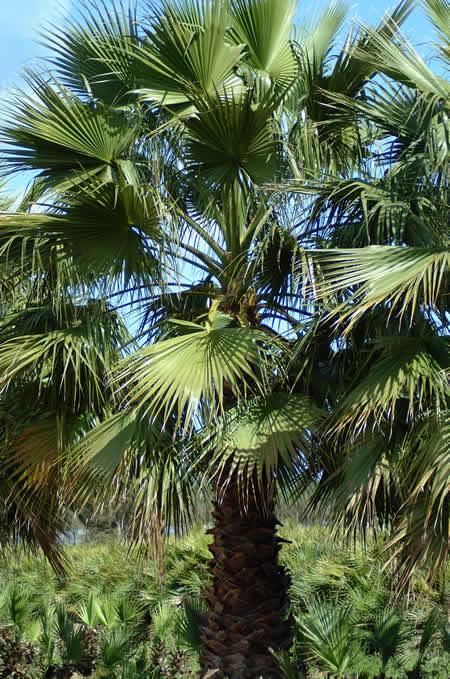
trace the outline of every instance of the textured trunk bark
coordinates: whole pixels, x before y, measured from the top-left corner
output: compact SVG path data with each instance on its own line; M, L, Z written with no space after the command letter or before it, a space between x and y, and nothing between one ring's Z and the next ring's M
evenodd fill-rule
M210 548L214 558L211 562L213 581L208 596L209 611L203 633L203 651L201 659L202 677L220 679L278 679L282 676L277 663L270 650L279 651L289 647L292 639L292 621L288 616L288 590L291 579L277 562L282 540L276 535L277 521L273 512L273 502L266 500L266 511L262 509L261 499L250 495L246 500L246 508L242 506L237 482L230 482L221 496L221 502L216 501L213 513L215 524L210 532L215 537Z

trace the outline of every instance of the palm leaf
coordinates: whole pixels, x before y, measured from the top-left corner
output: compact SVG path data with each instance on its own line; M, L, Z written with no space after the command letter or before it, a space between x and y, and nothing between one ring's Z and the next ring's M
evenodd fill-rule
M383 73L399 81L412 86L424 93L430 94L444 100L449 97L449 86L446 80L434 74L424 60L405 38L397 35L395 41L365 26L364 30L370 35L371 47L370 51L363 47L358 49L356 56L366 63L370 63L375 71Z
M248 179L256 183L273 179L278 170L280 160L276 129L272 119L277 100L273 94L266 95L260 102L253 101L252 93L234 93L212 98L204 97L196 101L197 115L186 121L187 140L186 147L186 159L190 170L204 178L208 184L215 186L231 185L235 182L247 183Z
M450 443L448 411L444 410L439 416L430 416L411 429L404 444L404 454L400 462L399 473L404 481L406 499L397 523L386 546L392 562L398 561L397 567L400 572L402 584L407 584L418 567L426 567L431 580L435 579L448 557L449 531L450 461Z
M74 624L65 608L60 604L56 609L56 632L60 642L61 648L61 656L64 663L71 664L79 664L86 660L88 653L86 634L85 630L80 626Z
M400 28L410 15L414 7L414 3L410 0L400 0L393 10L385 14L379 24L374 28L363 26L358 26L350 31L329 75L326 79L324 88L330 92L345 93L352 97L358 94L367 80L373 77L375 69L369 55L377 55L379 48L379 41L392 42L393 38L399 33ZM363 51L367 58L360 57Z
M0 598L0 615L2 619L2 627L12 627L18 636L22 636L26 631L33 617L34 613L33 605L28 591L25 587L13 581L3 592Z
M99 666L106 672L111 672L116 667L127 663L127 659L131 654L133 650L133 645L130 630L124 627L109 629L102 640L100 649Z
M389 159L390 165L395 160L404 164L404 172L410 172L408 179L411 183L411 170L418 166L419 180L423 180L423 176L431 176L434 186L441 168L445 172L448 153L448 122L442 102L442 98L418 91L410 85L406 86L386 80L384 83L381 77L378 82L367 87L363 97L350 99L346 94L328 92L327 96L330 115L323 122L324 130L332 129L339 117L334 113L334 109L344 111L343 120L353 117L359 121L364 119L367 124L371 123L375 126L374 131L377 138L384 139L387 150L379 158ZM394 166L382 182L386 184L387 178L395 186L400 184L396 176L403 166Z
M184 104L190 106L190 99L193 93L213 95L216 90L227 89L231 84L236 85L234 70L241 56L242 46L234 46L224 38L229 24L229 17L226 3L222 1L211 3L206 0L180 0L165 5L162 14L153 14L147 36L140 49L136 50L135 56L142 74L138 92L142 99L161 103L165 106Z
M427 510L421 497L401 515L386 545L386 550L388 557L387 563L396 569L398 577L398 590L404 588L410 584L412 576L417 570L426 568L428 578L432 583L442 571L442 566L448 561L449 547L449 522L450 518L447 506L432 524L427 522Z
M308 611L301 616L297 621L302 646L304 646L308 659L319 664L325 671L342 675L348 672L355 655L355 639L354 626L351 619L351 610L349 606L339 606L333 601L325 601L318 596L308 601Z
M437 419L433 418L420 424L417 431L416 427L410 434L410 442L413 447L419 441L426 450L426 454L416 454L405 459L405 472L409 481L411 481L412 500L417 499L425 487L430 491L427 500L427 523L431 524L444 511L450 495L450 419L448 411L444 410Z
M290 41L296 4L291 0L231 0L231 35L237 44L245 45L246 50L245 59L263 82L267 81L284 89L293 83L297 71L297 67Z
M155 249L156 243L160 238L158 209L155 203L153 192L146 187L127 184L120 189L91 180L91 189L68 192L60 196L60 204L45 212L21 213L0 215L0 250L9 266L15 265L25 272L35 273L46 269L49 259L60 261L67 260L72 264L72 279L74 283L77 274L86 281L86 275L99 277L107 275L116 278L122 277L126 287L131 279L150 282L160 267Z
M201 436L200 449L204 450L199 459L209 457L207 473L220 476L225 469L227 477L236 469L240 478L250 480L266 478L271 480L284 467L288 469L295 466L295 459L309 450L311 432L318 428L324 414L305 396L274 391L270 396L247 400L245 404L227 411L222 421L215 425L211 435L206 429L207 439L206 443Z
M338 33L342 26L347 14L347 6L342 2L337 1L330 4L323 12L314 26L308 33L302 41L300 45L303 59L305 59L309 69L317 75L321 75L331 51Z
M350 539L355 539L355 535L361 534L365 540L369 529L375 533L390 526L402 502L399 473L395 463L397 452L381 434L366 439L359 440L353 445L348 445L341 437L334 443L325 459L322 451L322 462L325 472L319 482L313 486L313 492L309 506L316 511L331 513L334 521L334 529L336 533L341 533Z
M153 550L153 556L160 558L161 541L170 527L178 533L192 521L198 483L183 454L181 442L174 441L168 433L163 431L162 423L136 413L121 411L96 424L74 447L66 464L67 475L67 496L73 498L77 506L85 506L87 502L96 509L103 511L107 507L115 508L121 504L129 522L129 542L136 545L142 552Z
M32 94L20 92L13 98L8 117L9 121L3 128L3 142L8 146L3 150L4 164L8 171L15 172L30 170L38 171L47 181L47 186L69 188L88 182L93 178L99 178L103 181L111 181L111 163L127 157L135 134L134 128L124 114L99 106L95 108L82 101L60 84L46 81L40 76L30 72L27 77L27 84ZM116 168L120 173L120 164Z
M309 180L314 167L323 169L328 174L334 171L352 176L366 152L364 147L371 142L371 132L363 119L356 119L348 102L360 96L367 83L375 76L376 70L368 58L364 59L357 57L362 49L368 54L377 51L376 40L379 36L390 41L413 9L410 0L402 0L392 12L386 15L377 27L368 31L364 28L352 29L347 36L343 47L335 58L330 52L345 15L345 7L339 3L334 3L323 14L314 28L304 36L300 36L295 44L295 51L299 66L299 76L293 99L294 107L299 109L304 120L295 122L291 131L292 140L295 144L296 163L295 172L297 176L306 176ZM348 101L343 105L338 98L345 95Z
M80 17L76 20L67 18L65 26L47 26L42 35L42 42L51 52L50 62L63 85L81 97L92 96L109 105L123 104L123 97L131 90L137 88L135 51L140 41L138 33L135 7L131 4L126 8L122 1L110 7L101 0L97 3L93 0L82 0L80 4Z
M382 662L382 670L384 670L390 658L394 657L395 654L404 649L411 636L411 632L405 624L403 617L397 611L388 609L383 611L376 616L375 623L368 636L368 639L371 649L380 653Z
M394 420L400 399L407 403L407 414L409 418L424 412L433 404L438 408L445 406L448 390L443 366L439 362L440 338L399 337L381 339L377 346L382 349L382 356L373 366L367 375L342 402L339 406L337 416L342 426L351 423L353 435L364 429L370 421L379 424L383 419Z
M261 387L256 368L262 359L268 338L261 332L245 327L234 327L231 317L212 311L205 325L178 321L181 330L186 331L176 337L159 342L138 351L124 362L118 373L117 382L123 390L128 404L147 413L151 412L155 416L161 414L165 420L175 411L179 422L183 417L186 424L193 420L201 405L209 404L213 412L218 408L223 411L227 390L238 396L248 388Z
M40 548L57 573L63 573L68 565L58 540L67 527L67 516L62 509L59 488L60 479L56 463L58 457L61 434L56 417L45 415L33 420L29 411L25 423L15 420L13 429L4 435L0 452L0 497L5 506L4 510L8 523L9 538L16 544L18 539L30 549Z
M450 58L450 5L448 0L423 0L423 4L430 18L434 25L443 44L438 46L446 62L448 62Z
M409 248L385 246L371 246L366 248L316 251L312 256L319 265L325 279L319 289L319 296L327 296L344 289L359 286L346 302L336 306L332 313L340 316L341 320L351 321L346 328L348 332L352 325L362 314L378 305L386 302L403 316L409 308L412 314L419 305L434 307L440 303L441 296L445 291L446 276L450 258L447 250L435 250L424 248Z
M105 385L113 365L118 356L118 346L114 349L112 343L120 340L113 322L106 325L108 319L107 314L95 317L87 313L82 321L74 322L73 326L51 330L47 332L12 337L0 344L0 382L3 389L7 389L16 381L28 376L37 380L40 396L48 389L55 394L57 400L61 398L76 412L81 408L92 408L94 412L102 412L108 399ZM98 305L97 310L102 310Z
M177 636L181 645L191 652L200 653L202 644L202 629L206 621L206 615L205 604L202 598L191 598L183 600L180 614L177 623Z

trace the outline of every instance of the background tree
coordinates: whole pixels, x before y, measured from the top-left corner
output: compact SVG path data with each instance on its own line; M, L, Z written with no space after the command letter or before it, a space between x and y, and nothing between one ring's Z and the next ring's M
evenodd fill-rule
M336 346L330 355L336 380L324 460L326 472L321 479L314 499L336 509L336 516L350 533L370 526L390 531L389 550L405 584L416 565L424 565L433 578L448 556L449 528L448 367L448 310L446 306L448 283L448 214L449 84L431 71L404 38L393 43L368 31L378 48L375 58L365 51L366 60L380 71L376 84L365 88L364 97L351 100L340 95L330 95L374 130L377 143L359 177L326 179L314 197L310 215L311 223L321 222L331 235L328 243L332 249L314 254L320 277L320 291L334 307L326 323L337 321ZM445 1L424 3L437 30L435 50L445 69L448 65L450 7Z

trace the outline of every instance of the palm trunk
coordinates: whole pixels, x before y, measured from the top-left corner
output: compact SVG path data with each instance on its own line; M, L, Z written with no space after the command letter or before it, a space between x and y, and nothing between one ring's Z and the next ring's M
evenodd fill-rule
M288 615L288 590L291 579L277 562L282 540L276 535L277 521L273 512L273 503L265 498L266 510L262 509L262 503L254 494L247 499L245 509L243 508L237 483L231 481L215 505L213 536L211 569L213 580L208 596L209 609L203 633L203 651L201 659L202 677L218 679L277 679L282 676L271 650L278 651L289 648L292 638L292 622Z

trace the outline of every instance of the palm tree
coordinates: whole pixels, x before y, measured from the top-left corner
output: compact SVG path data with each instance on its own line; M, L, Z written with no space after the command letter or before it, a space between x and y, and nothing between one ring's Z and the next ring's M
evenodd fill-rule
M330 235L326 249L314 252L318 282L318 294L334 306L326 319L326 327L337 321L338 328L335 334L333 414L327 426L329 433L323 460L325 470L312 501L335 508L336 517L350 534L361 528L388 528L390 560L396 561L402 584L406 584L414 568L421 564L433 578L448 557L449 529L448 346L448 195L449 111L450 91L448 82L434 74L403 37L394 43L372 33L373 42L378 45L377 56L365 55L381 75L377 84L366 89L363 97L351 100L346 96L330 95L341 106L345 105L374 129L379 147L356 178L331 178L316 188L310 215L311 223L321 222ZM438 32L437 55L448 70L450 7L444 0L423 2Z
M68 296L55 302L52 296L56 291L52 281L38 281L13 293L5 306L0 325L1 348L0 353L1 386L3 394L1 404L1 460L0 495L2 503L2 542L19 539L32 546L40 546L56 569L64 569L64 559L59 547L59 537L70 522L70 511L61 498L62 477L58 462L59 457L68 446L79 438L99 418L104 417L111 407L112 392L106 386L109 375L129 334L117 314L101 300L94 299L80 305Z
M364 273L341 289L333 280L333 252L312 252L312 248L365 246L365 234L391 246L394 240L384 234L392 219L373 207L357 179L361 175L377 197L381 191L377 173L369 174L379 140L393 135L400 154L405 145L419 155L418 138L403 140L410 129L408 111L399 106L404 121L394 130L374 116L387 87L409 88L416 98L429 72L416 82L392 60L379 61L380 45L389 45L407 63L415 59L396 35L412 4L404 1L375 28L353 29L335 58L335 44L346 13L342 4L333 4L305 36L293 31L295 4L292 0L172 0L139 23L135 12L118 4L111 9L86 0L82 20L45 32L51 52L51 75L28 72L27 91L15 95L4 135L3 167L6 173L33 170L37 175L18 212L1 217L1 252L10 280L30 282L48 304L41 281L51 279L50 298L64 326L42 329L32 341L16 329L4 342L2 374L5 393L11 393L25 368L40 387L68 397L71 414L79 414L78 401L88 393L85 412L94 414L76 446L77 435L65 442L65 489L72 504L97 495L110 484L120 493L135 493L137 536L142 535L155 511L160 523L179 526L189 515L194 488L211 487L214 499L209 610L203 634L202 670L207 677L280 677L274 654L290 646L292 622L288 612L289 577L277 562L280 548L275 511L277 494L340 475L331 468L336 448L319 437L328 414L340 423L343 398L356 374L364 377L364 334L370 322L366 309L381 305L381 324L390 317L382 298L367 304L352 332L360 337L336 358L329 311L332 305L345 317L350 294L365 298ZM128 343L117 366L117 332L109 336L99 315L96 333L67 348L64 309L70 297L73 320L87 304L114 304L129 313L129 324L138 329L135 348ZM442 223L439 214L422 218L428 230ZM405 162L406 192L411 189L410 162ZM427 190L443 190L444 185L431 179ZM442 89L443 82L432 75L431 83ZM423 243L428 235L416 219ZM100 359L101 377L92 367Z

